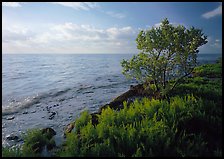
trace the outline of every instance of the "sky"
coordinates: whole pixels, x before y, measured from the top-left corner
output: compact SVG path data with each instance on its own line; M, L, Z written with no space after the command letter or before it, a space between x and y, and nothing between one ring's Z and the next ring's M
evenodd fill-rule
M208 37L208 43L199 48L200 54L213 53L222 53L222 2L2 2L2 53L5 54L42 54L47 53L60 54L69 54L76 53L80 54L89 53L113 53L117 54L122 53L138 53L135 40L140 30L145 29L149 29L152 27L158 27L164 18L168 18L169 22L174 25L183 25L187 28L193 26L199 29L202 29L204 34Z

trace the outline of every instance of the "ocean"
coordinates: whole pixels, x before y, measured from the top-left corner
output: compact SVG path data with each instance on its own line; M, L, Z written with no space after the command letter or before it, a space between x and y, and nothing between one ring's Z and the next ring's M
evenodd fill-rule
M121 73L122 69L120 63L122 59L129 59L134 55L126 54L56 54L33 54L29 55L25 54L3 54L2 57L2 141L4 146L15 144L14 143L5 139L7 135L12 133L19 135L28 129L35 128L51 127L57 131L57 137L59 142L63 135L63 128L78 117L82 111L87 110L91 112L96 112L100 106L109 102L122 93L128 90L131 84L137 84L137 82L133 80L129 80ZM199 54L198 59L199 63L214 63L221 54ZM50 112L57 112L53 119L49 119Z

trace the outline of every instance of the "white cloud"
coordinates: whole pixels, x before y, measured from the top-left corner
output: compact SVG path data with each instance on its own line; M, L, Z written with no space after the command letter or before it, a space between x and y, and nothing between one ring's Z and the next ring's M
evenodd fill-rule
M161 26L160 25L163 23L156 23L156 25L155 23L153 27L157 28Z
M51 27L45 29L45 31L38 33L23 27L12 27L3 30L3 52L11 53L21 51L21 53L33 53L37 52L44 53L48 52L53 53L63 52L64 53L77 53L75 52L84 53L114 53L129 52L133 53L136 49L135 39L137 35L137 30L129 26L125 27L114 27L103 29L97 28L93 26L89 25L78 25L73 23L58 24Z
M202 17L206 18L207 19L214 17L218 15L222 15L222 3L219 7L213 10L203 14Z
M119 13L111 11L106 11L108 12L104 12L109 15L110 15L110 16L115 18L122 19L126 17L127 16L123 13Z
M214 41L218 42L221 40L217 39Z
M214 39L214 38L210 36L208 37L207 38L207 42L208 40L207 46L209 46L215 48L220 48L223 46L221 44L223 43L221 41L223 40L218 39Z
M2 6L9 7L21 7L21 2L2 2Z
M61 5L66 7L70 7L77 10L87 10L97 8L100 6L95 2L48 2L51 3Z
M179 25L182 25L186 27L187 29L187 26L185 24L181 23L174 22L170 22L170 24L176 27ZM152 26L156 28L157 28L161 26L162 23L160 22L161 23L157 23ZM149 25L148 27L150 27Z

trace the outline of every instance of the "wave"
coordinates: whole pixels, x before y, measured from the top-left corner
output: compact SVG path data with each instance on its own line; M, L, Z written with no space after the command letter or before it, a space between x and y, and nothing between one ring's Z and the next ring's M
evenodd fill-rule
M20 101L16 101L10 102L7 106L3 106L2 109L2 113L3 117L4 115L8 115L12 114L17 113L22 109L27 108L35 104L39 103L39 101L41 98L41 96L40 96L36 95L38 96L28 97Z
M66 89L58 91L54 93L46 93L38 94L34 96L27 97L24 99L22 99L19 101L14 100L7 105L5 107L3 104L2 109L2 115L5 116L3 115L8 115L12 114L17 113L26 108L28 108L36 104L41 103L42 100L50 97L56 97L61 95L71 90L71 88L66 88Z
M55 89L51 89L50 91L35 95L36 96L31 96L21 99L18 101L14 100L12 101L7 105L3 105L2 108L2 115L8 115L12 114L17 113L26 108L28 108L36 104L43 103L43 99L45 104L48 98L52 100L52 98L54 99L55 97L55 101L60 101L69 100L76 97L77 95L89 93L93 93L97 90L102 89L108 89L118 87L121 85L125 85L130 84L131 81L118 79L118 82L115 82L114 80L107 83L108 81L108 76L107 78L101 77L102 81L103 82L91 84L85 84L81 83L77 85L72 87L68 87L62 90ZM71 93L66 95L63 95L67 93ZM116 76L115 78L118 77L120 76ZM97 81L97 79L94 80Z

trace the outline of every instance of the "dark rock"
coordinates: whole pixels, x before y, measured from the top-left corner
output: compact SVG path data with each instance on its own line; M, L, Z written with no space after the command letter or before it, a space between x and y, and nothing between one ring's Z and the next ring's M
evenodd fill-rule
M35 113L37 111L35 110L33 111L31 111L31 113Z
M19 137L13 134L9 134L11 135L7 135L6 138L8 140L18 140L19 138Z
M123 108L123 103L124 101L128 101L129 97L130 98L141 96L147 96L151 95L151 92L150 91L145 89L143 85L144 84L139 84L135 86L131 85L129 90L126 92L117 97L109 103L100 107L98 113L101 114L102 110L108 107L108 105L111 109L118 110L119 110Z
M46 107L47 111L50 111L50 108L48 106Z
M59 104L54 104L53 107L55 107L59 106Z
M92 113L91 115L92 119L92 125L95 126L98 124L98 115L100 114L96 113Z
M12 120L16 117L14 116L12 116L5 119L9 120Z
M24 111L26 112L23 112L23 114L28 114L28 111Z
M47 144L47 150L51 150L56 147L56 145L55 140L54 142Z
M56 112L51 112L51 114L48 119L52 120L55 116L56 114Z
M48 127L49 128L46 128L42 129L42 134L46 134L48 139L50 140L55 134L56 136L56 133L53 129Z
M92 91L86 91L88 92L83 92L83 94L95 93Z

